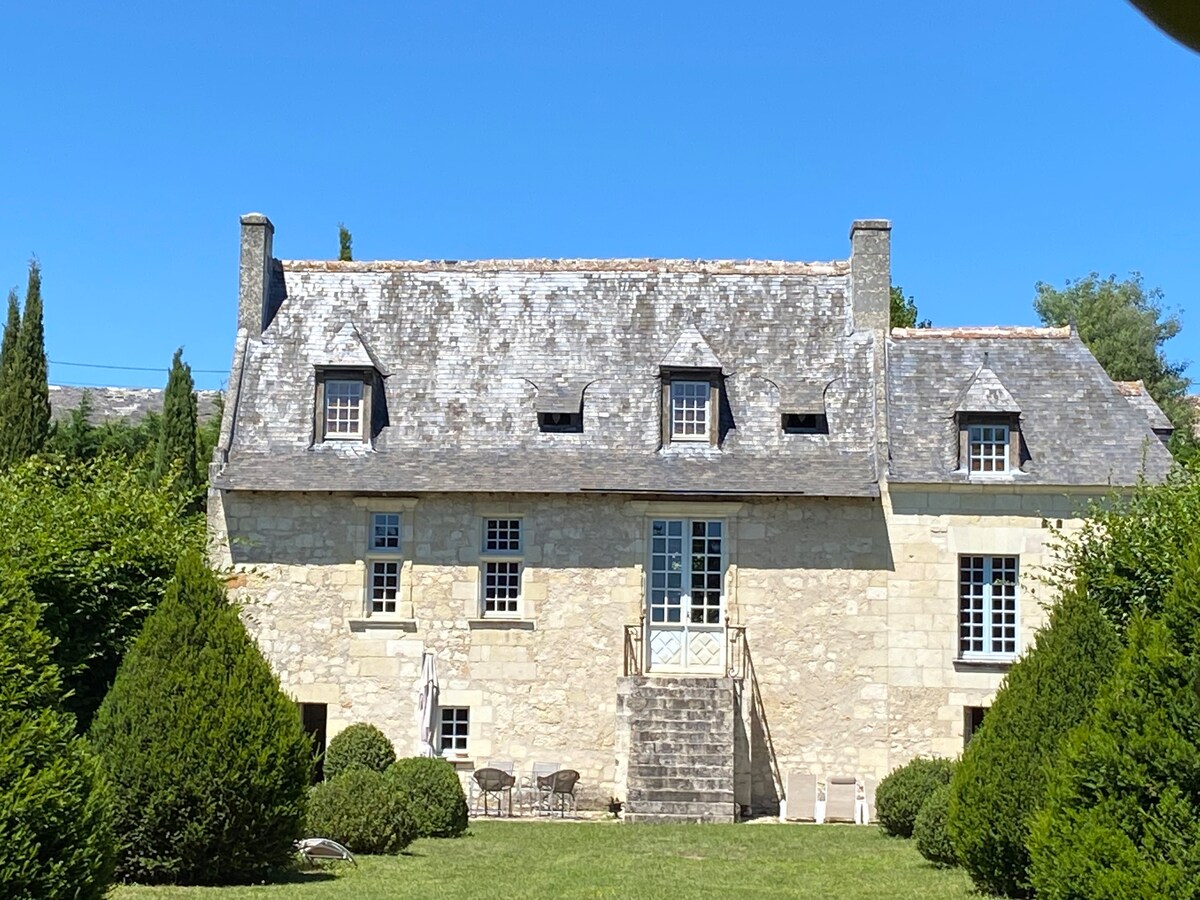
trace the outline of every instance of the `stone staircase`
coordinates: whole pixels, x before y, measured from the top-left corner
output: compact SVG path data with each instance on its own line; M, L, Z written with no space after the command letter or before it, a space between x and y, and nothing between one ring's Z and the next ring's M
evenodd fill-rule
M622 679L618 689L619 716L627 729L628 759L625 782L625 820L631 822L735 822L734 769L735 702L733 678L715 677L658 677L630 676Z

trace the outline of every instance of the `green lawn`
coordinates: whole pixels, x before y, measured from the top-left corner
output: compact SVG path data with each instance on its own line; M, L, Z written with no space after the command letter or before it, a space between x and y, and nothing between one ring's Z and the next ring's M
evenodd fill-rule
M918 854L912 842L883 837L875 827L758 824L725 826L642 826L603 822L487 822L473 822L469 835L459 840L420 840L399 857L363 857L356 868L342 862L312 875L297 875L289 883L237 888L166 888L124 887L114 890L113 900L296 898L300 900L396 898L559 898L706 898L714 896L836 898L965 898L971 895L969 880L962 872L933 869Z

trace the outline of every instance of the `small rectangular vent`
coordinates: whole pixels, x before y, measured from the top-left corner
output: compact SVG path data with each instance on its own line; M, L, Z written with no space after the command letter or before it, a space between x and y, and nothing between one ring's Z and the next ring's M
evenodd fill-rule
M810 414L786 413L782 416L782 429L785 434L829 434L828 417L824 414Z
M546 433L579 433L583 432L582 417L581 413L538 413L538 419L539 431Z

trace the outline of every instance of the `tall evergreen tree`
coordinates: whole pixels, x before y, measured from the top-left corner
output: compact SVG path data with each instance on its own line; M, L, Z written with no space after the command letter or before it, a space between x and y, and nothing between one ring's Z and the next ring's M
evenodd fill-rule
M341 223L339 223L339 261L352 261L352 237L350 231Z
M20 328L4 366L3 392L0 398L0 465L13 465L41 451L49 435L51 419L45 350L40 266L34 258L29 265L29 275L23 314L20 319ZM8 323L12 323L12 308L10 304Z
M195 494L198 485L196 460L197 456L197 403L190 368L182 359L182 347L175 352L164 396L162 422L153 475L155 484L174 472L175 483L180 492L189 496Z
M4 374L11 365L15 352L15 347L20 329L20 313L17 294L15 288L8 293L8 302L7 317L0 346L0 385L4 383L5 378Z

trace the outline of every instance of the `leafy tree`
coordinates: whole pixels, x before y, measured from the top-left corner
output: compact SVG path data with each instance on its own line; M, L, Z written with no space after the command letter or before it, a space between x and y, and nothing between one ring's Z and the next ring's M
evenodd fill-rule
M911 296L905 297L902 287L894 285L890 287L890 328L929 328L931 324L930 320L926 319L918 321L918 311L915 299Z
M1200 542L1193 543L1159 619L1137 615L1130 625L1128 645L1111 680L1100 693L1094 712L1068 739L1052 775L1046 803L1036 817L1030 836L1033 888L1044 898L1200 897L1200 621Z
M1043 282L1037 282L1034 309L1044 325L1055 327L1074 325L1082 340L1111 378L1118 381L1143 381L1150 396L1159 404L1175 426L1177 438L1171 448L1178 455L1190 456L1193 451L1192 411L1184 396L1189 383L1184 374L1186 363L1169 361L1163 348L1165 343L1179 334L1182 324L1179 316L1163 307L1163 292L1157 288L1146 289L1141 275L1137 273L1120 282L1112 274L1105 280L1094 272L1082 278L1067 282L1061 291Z
M0 559L11 559L24 573L38 603L43 607L43 625L57 641L53 654L71 694L64 703L85 729L109 686L127 646L162 597L180 554L203 543L203 520L198 516L183 516L179 499L166 487L152 487L118 458L102 458L90 463L74 463L49 458L31 460L0 476Z
M1183 564L1200 516L1200 472L1182 470L1160 484L1142 484L1126 495L1116 494L1086 509L1083 527L1069 539L1059 539L1056 551L1063 563L1051 572L1051 582L1061 592L1070 591L1076 584L1090 595L1107 618L1121 631L1138 611L1152 616L1160 613L1177 569Z
M1080 590L1069 591L1051 609L1047 626L1037 633L1033 646L1013 665L987 714L985 725L968 745L952 779L947 830L959 860L981 892L1016 897L1029 895L1029 855L1026 847L1030 816L1042 806L1046 792L1046 771L1067 731L1089 714L1101 684L1112 673L1120 641L1094 597Z
M352 237L350 231L341 223L339 223L339 255L338 257L339 261L352 261Z
M4 365L3 394L0 398L0 465L13 465L43 449L50 429L50 409L44 336L40 265L36 259L30 261L28 282L23 313L18 334L10 346L9 360ZM8 326L12 324L12 309L10 304Z
M190 367L182 361L182 347L175 352L164 396L161 428L152 478L157 483L170 476L178 493L190 500L197 496L197 403Z
M75 460L91 460L99 453L100 443L99 430L89 422L93 409L90 394L85 389L77 407L69 411L66 417L52 423L46 447L49 452Z
M84 741L74 735L74 720L59 707L60 685L57 668L51 662L51 638L38 628L38 608L28 588L9 561L0 561L0 847L0 896L16 898L77 898L98 900L104 896L111 879L114 857L109 800L95 760Z
M302 728L297 706L282 693L277 679L244 628L220 581L206 566L198 550L182 557L166 596L129 651L92 727L91 736L113 787L119 875L124 879L160 883L219 884L257 882L290 860L303 821L311 764L311 745Z

